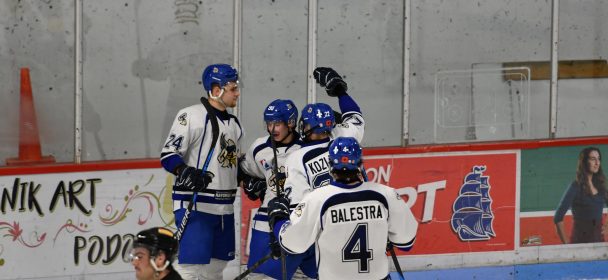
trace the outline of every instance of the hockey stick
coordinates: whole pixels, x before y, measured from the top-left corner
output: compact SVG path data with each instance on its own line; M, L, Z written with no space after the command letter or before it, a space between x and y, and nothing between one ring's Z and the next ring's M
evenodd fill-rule
M239 275L235 278L233 279L235 280L246 279L244 278L272 257L272 252L271 252L256 262L250 267L245 271Z
M275 187L277 193L277 197L282 197L282 191L279 185L278 176L278 165L277 154L276 143L273 136L274 130L274 125L269 137L271 141L271 145L273 150L273 167ZM244 277L251 273L261 265L272 257L272 252L271 252L265 256L257 261L250 267L245 271L236 277L234 280L244 279ZM286 279L286 271L285 256L283 250L281 250L282 275L282 279ZM269 232L271 240L275 238L273 232Z
M405 280L402 269L401 268L397 259L393 244L389 241L388 240L388 244L389 252L390 254L394 264L399 274L399 276L401 280Z
M275 124L273 122L272 131L270 135L271 144L273 152L273 167L275 186L277 197L282 197L283 195L282 190L280 185L279 187L278 171L277 148L276 142L274 139ZM286 280L286 260L285 253L281 248L281 252L282 280ZM275 238L274 233L270 231L271 237L270 235L271 241ZM279 244L280 247L280 241Z
M219 137L219 127L216 116L214 110L206 98L202 97L200 100L203 105L207 111L207 115L211 121L212 131L212 140L211 145L203 166L202 171L204 174L207 170L210 162L214 151L217 140ZM181 240L184 231L187 225L193 206L196 202L198 196L198 192L194 192L191 200L187 207L179 227L175 234L175 238L179 241Z

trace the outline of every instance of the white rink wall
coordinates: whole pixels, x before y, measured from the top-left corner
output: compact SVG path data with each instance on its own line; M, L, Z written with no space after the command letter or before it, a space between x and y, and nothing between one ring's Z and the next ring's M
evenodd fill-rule
M409 1L318 0L316 64L335 67L349 83L349 92L360 104L367 121L365 146L393 146L402 144L403 114L409 114L409 144L434 144L434 77L440 71L473 69L476 65L523 61L549 61L551 42L551 1L516 0L507 2L498 0L466 1ZM206 63L233 63L234 1L206 0L202 1L186 0L175 1L153 0L97 1L83 0L83 161L157 157L169 124L179 108L195 103L202 94L199 75ZM74 0L24 1L4 0L0 3L0 81L4 89L0 94L0 109L5 117L0 120L0 160L17 154L19 119L19 67L30 67L43 154L52 154L60 163L73 161L74 107ZM308 2L249 0L241 2L241 38L238 44L242 86L240 115L247 133L243 142L246 146L263 133L261 110L274 98L292 98L301 109L307 101ZM608 3L600 0L560 1L559 40L559 60L606 59L608 23L604 16ZM558 81L557 137L604 135L608 129L602 122L606 117L606 79L570 79ZM530 133L528 139L549 137L549 80L537 80L530 83ZM405 33L411 38L409 69L409 109L403 112ZM336 100L327 97L322 89L316 88L317 100L338 107ZM409 32L404 26L404 2L411 3ZM459 130L451 137L464 142L466 130Z

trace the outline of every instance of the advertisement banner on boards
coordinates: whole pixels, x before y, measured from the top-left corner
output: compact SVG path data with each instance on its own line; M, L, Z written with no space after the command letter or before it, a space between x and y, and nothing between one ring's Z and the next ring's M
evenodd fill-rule
M404 198L419 222L416 244L408 254L436 254L499 251L515 250L515 231L518 155L517 150L507 152L451 153L417 155L375 156L364 159L369 180L392 186Z
M397 253L410 255L502 251L515 250L515 225L517 201L517 172L519 157L519 151L443 153L437 154L370 156L363 159L369 181L377 182L391 186L400 194L410 207L419 224L416 242L411 251ZM252 211L259 204L243 199L241 244L245 253L248 242L248 228ZM246 262L246 253L242 261Z
M172 178L162 168L145 169L85 172L0 176L0 279L35 278L103 273L134 272L128 260L129 253L128 248L137 232L151 227L165 226L175 230L170 189Z

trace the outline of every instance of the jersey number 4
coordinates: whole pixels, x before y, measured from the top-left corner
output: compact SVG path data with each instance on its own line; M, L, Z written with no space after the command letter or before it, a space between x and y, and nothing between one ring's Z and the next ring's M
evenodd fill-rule
M342 262L358 262L358 267L359 273L369 272L369 261L373 259L373 250L368 249L368 227L367 223L361 223L356 226L349 239L345 245L342 250Z

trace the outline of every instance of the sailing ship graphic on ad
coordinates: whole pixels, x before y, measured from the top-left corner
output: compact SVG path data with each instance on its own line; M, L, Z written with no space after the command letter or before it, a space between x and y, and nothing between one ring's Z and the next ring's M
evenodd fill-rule
M496 236L492 225L494 217L491 206L492 202L490 195L490 191L491 187L489 181L490 177L482 175L486 170L486 166L474 166L471 172L466 175L463 183L460 188L459 195L453 203L453 214L451 220L452 229L459 237L461 241L477 241L488 240Z

